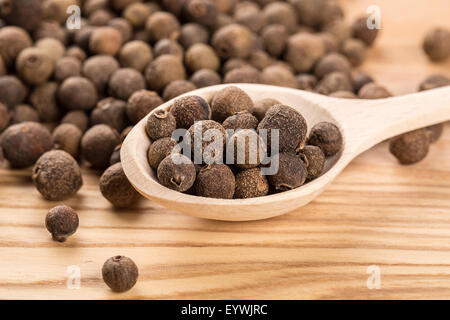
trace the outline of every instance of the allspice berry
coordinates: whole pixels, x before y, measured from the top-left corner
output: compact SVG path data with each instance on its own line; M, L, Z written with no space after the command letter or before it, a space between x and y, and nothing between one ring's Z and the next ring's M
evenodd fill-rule
M429 149L429 141L428 134L426 129L421 129L409 132L392 139L390 142L389 149L392 154L396 157L400 164L407 165L416 163L424 159L428 153Z
M37 161L33 169L32 179L37 189L46 200L55 201L61 201L69 198L76 194L81 187L83 183L81 172L78 164L74 158L67 152L60 150L53 150L43 154Z
M95 168L101 169L108 166L111 155L115 148L120 142L120 137L116 130L104 124L100 124L92 127L83 135L81 142L81 148L83 157Z
M227 72L224 76L223 82L226 83L261 83L261 72L257 69L249 65L246 65L241 67L235 68Z
M112 154L111 153L110 162L110 166L115 165L113 164L119 163L121 162L121 158L120 155L122 144L116 146Z
M440 74L433 74L429 76L426 79L420 83L419 87L419 91L429 90L431 89L438 88L444 86L449 86L450 84L450 78L444 75Z
M181 60L175 56L171 55L162 55L157 58L151 62L148 66L145 71L145 76L149 88L156 91L160 91L169 83L176 80L183 80L186 78L186 74L185 69Z
M326 75L317 85L315 89L319 94L328 95L335 92L340 91L353 91L352 83L349 77L346 73L340 72L333 72Z
M43 50L35 47L31 48L27 48L22 51L17 58L16 65L16 70L21 79L30 84L35 85L40 84L44 82L52 75L53 71L53 61L49 55Z
M210 69L201 69L192 74L190 81L198 88L202 88L204 87L216 85L221 83L221 79L220 75L216 72Z
M177 142L170 137L166 137L153 141L151 144L148 151L148 163L152 169L156 170L163 159L170 155L173 149L177 146Z
M0 102L6 105L10 109L19 104L23 103L28 93L28 89L24 85L17 77L9 75L0 76Z
M112 74L120 68L119 64L115 58L107 55L96 55L87 59L83 64L82 70L83 76L91 80L97 89L98 93L102 94L107 87L110 78Z
M7 24L19 26L25 30L32 31L39 26L42 20L42 16L41 3L39 0L0 0L0 16L4 19Z
M131 41L124 44L119 53L119 60L122 67L127 68L132 68L140 72L144 71L145 67L152 61L153 55L151 47L146 43L142 41L134 40L136 41Z
M15 168L23 168L33 165L40 156L51 149L53 145L52 137L48 129L39 123L35 122L25 122L9 126L2 134L0 141L1 148L3 149L4 157L9 161L11 166Z
M126 19L120 18L114 18L108 22L108 26L110 26L119 31L121 35L122 39L122 43L126 43L126 42L130 41L133 35L133 29L131 25Z
M125 8L122 14L125 19L136 29L144 27L146 21L149 16L155 12L149 3L145 3L136 2L132 3Z
M188 132L191 139L191 144L192 154L194 157L194 163L198 164L203 163L209 164L223 161L224 152L224 148L226 141L227 134L224 127L219 123L213 120L203 120L195 122L189 129Z
M309 91L313 91L314 90L316 86L318 81L316 76L309 74L303 73L305 74L300 74L296 77L297 81L298 89L303 90Z
M242 199L249 198L259 197L267 195L269 191L269 185L267 179L261 172L261 168L253 168L251 169L243 170L236 175L235 180L235 191L234 198Z
M131 259L124 256L115 256L107 260L104 264L102 270L102 276L104 281L112 291L117 292L124 292L129 290L136 284L138 277L139 272L137 266Z
M153 91L143 90L138 90L133 93L128 100L126 107L126 113L130 121L134 124L138 122L154 109L160 105L164 102L161 98L157 93Z
M112 96L122 100L127 100L135 92L146 88L145 80L142 74L136 70L131 68L123 68L114 72L111 76L109 83L109 94Z
M61 242L65 242L69 236L75 233L77 229L79 224L79 220L78 215L71 207L65 205L62 205L51 208L46 216L45 223L47 229L52 235L53 240Z
M203 26L199 24L195 23L186 23L181 26L180 32L180 36L178 40L181 45L186 49L197 43L207 43L209 38L209 31Z
M155 43L154 47L153 48L154 56L157 57L168 54L168 55L172 55L177 57L178 59L183 60L184 54L184 50L182 46L175 40L164 38Z
M311 145L307 145L297 153L305 164L307 169L307 176L306 181L310 181L320 176L323 171L325 163L325 156L323 152L320 147L315 146Z
M34 88L30 95L29 100L32 105L37 111L39 115L40 120L44 122L53 122L58 120L60 116L60 111L57 99L58 84L55 82L46 82Z
M320 122L312 127L307 144L319 147L327 157L332 156L338 153L342 149L343 143L343 139L339 128L335 125L329 122Z
M94 85L89 79L82 77L70 77L63 82L59 87L58 92L58 102L70 110L89 110L93 108L97 103L98 97L96 89Z
M215 1L207 0L185 0L182 9L182 13L185 18L189 21L198 23L208 27L213 27L216 23L218 12Z
M31 121L34 122L39 122L39 115L37 111L32 106L25 104L20 104L15 106L13 110L11 112L11 122L14 124Z
M257 118L248 111L242 111L225 119L223 123L222 124L225 129L237 130L240 129L251 129L255 130L259 122Z
M265 50L273 56L276 57L280 56L283 52L287 44L288 34L285 27L280 24L270 24L263 29L261 34L264 45Z
M331 97L339 98L344 99L356 99L357 97L353 92L349 91L344 91L345 90L341 91L337 91L330 94L328 95Z
M71 111L66 114L61 121L61 123L68 123L72 124L76 126L83 132L87 131L88 125L88 121L89 121L88 117L84 111L78 110L74 110L76 111Z
M369 75L361 71L356 71L352 76L352 86L354 90L355 93L358 93L361 88L365 85L374 81L372 77Z
M20 52L27 48L32 46L32 41L29 35L26 31L21 28L13 26L6 26L1 28L0 29L0 55L2 58L5 65L9 67L12 66Z
M180 95L196 89L196 86L191 82L187 80L177 80L168 84L165 88L162 96L165 101L168 101Z
M249 129L242 129L236 131L230 138L227 144L227 156L232 149L234 157L233 164L237 167L241 169L247 169L256 167L260 165L266 154L266 146L263 141L255 130ZM227 163L229 163L229 159L227 159Z
M285 59L296 72L306 72L310 71L315 64L325 53L325 47L323 42L320 37L314 34L306 33L298 33L291 36L288 40L287 47L285 55Z
M253 102L246 92L239 88L234 86L228 86L215 94L212 100L211 106L212 114L213 119L215 119L221 122L225 120L226 118L235 114L239 112L246 111L251 111L253 106Z
M72 77L76 77L81 75L81 68L82 66L80 60L74 57L66 56L67 57L63 57L56 62L55 66L54 77L56 81L61 82L68 78Z
M178 153L173 154L169 155L161 161L157 169L157 177L160 183L164 186L179 192L184 192L188 190L193 186L196 179L196 170L194 165L190 159L183 155Z
M0 133L9 125L10 119L11 118L9 113L8 110L7 106L2 103L0 103Z
M257 128L260 134L264 134L263 130L267 130L267 143L269 149L276 147L272 145L272 130L278 130L279 139L278 144L279 152L294 152L303 147L306 141L307 127L306 121L300 113L294 109L285 105L279 104L271 107L266 113L264 118L262 119Z
M354 38L362 40L366 45L371 46L375 40L377 36L378 32L378 28L370 29L369 29L367 25L368 17L364 16L359 18L352 24L351 29Z
M184 63L191 72L194 72L204 68L209 69L216 71L220 68L220 61L213 48L206 44L200 43L193 45L186 51Z
M146 125L146 130L147 134L150 138L150 139L154 141L166 137L171 137L172 133L176 128L176 120L173 114L166 110L161 109L155 111L148 117Z
M293 189L299 187L305 183L307 176L307 170L306 166L302 160L298 156L293 153L283 152L272 156L272 161L278 162L278 171L273 175L266 176L271 186L273 186L275 190L280 191L285 191Z
M392 94L385 88L384 87L373 82L370 82L365 85L360 89L358 93L358 97L361 99L377 99L388 98L392 96Z
M331 73L336 72L341 72L350 75L352 66L347 58L341 54L333 52L322 57L317 63L314 70L316 76L320 79Z
M297 16L294 7L290 3L278 1L275 1L265 6L263 10L264 20L266 24L280 24L284 26L288 32L294 32L297 26Z
M109 97L99 101L96 108L92 111L90 117L90 121L91 125L105 124L111 127L120 132L126 127L128 123L126 113L126 102L121 100Z
M172 14L168 12L160 11L156 12L149 17L146 22L145 28L148 33L150 37L151 41L155 42L162 39L166 38L170 39L175 40L179 37L180 31L180 26L178 21L176 17Z
M277 104L281 104L278 100L271 98L265 98L263 99L258 101L254 103L254 105L252 109L252 114L260 121L263 119L267 111L273 106Z
M83 133L78 127L73 124L67 123L63 123L56 127L52 133L54 144L54 148L58 150L62 150L70 154L72 157L77 158L79 157L80 144Z
M249 1L243 1L239 3L234 7L234 12L233 17L236 22L249 28L253 32L259 32L261 28L265 25L265 21L264 16L262 12L257 4Z
M235 177L232 171L227 165L223 164L214 164L210 165L207 165L198 172L194 187L197 195L203 197L215 198L224 199L232 199L235 192Z
M117 208L126 208L135 205L140 198L140 195L134 188L128 180L123 170L121 162L119 162L109 167L102 175L99 183L101 192L104 197Z
M41 38L43 39L39 39L35 44L35 48L36 47L43 50L52 60L55 63L65 55L66 48L62 42L54 38Z
M188 129L193 125L195 121L207 120L211 119L211 108L207 101L201 97L197 96L186 96L176 99L171 108L170 111L176 120L177 128L181 128Z
M261 76L261 82L264 84L279 86L285 87L296 88L298 87L298 83L296 78L292 72L286 68L278 65L272 65L274 66L269 66L262 71Z
M437 62L446 60L450 55L450 30L438 27L427 32L424 39L423 44L423 48L425 52L431 60Z
M351 38L346 40L343 44L341 49L342 53L346 56L348 60L352 65L356 67L361 65L365 59L367 51L367 47L363 41L358 39L353 39Z
M253 40L251 31L248 28L238 24L231 24L221 28L214 33L212 40L212 44L215 49L217 53L220 57L225 59L232 58L241 58L245 59L249 56L252 50L253 44Z
M86 52L84 52L84 50L79 47L75 46L71 46L73 47L69 47L66 51L66 56L68 57L72 57L77 59L81 62L83 62L85 61L87 57Z
M93 31L90 37L89 42L89 47L92 52L96 54L104 54L113 56L117 54L122 44L123 39L121 33L116 29L110 26L104 26L98 28Z

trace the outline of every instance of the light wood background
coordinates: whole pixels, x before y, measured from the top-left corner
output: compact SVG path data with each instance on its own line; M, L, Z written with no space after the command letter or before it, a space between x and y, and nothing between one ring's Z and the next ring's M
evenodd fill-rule
M64 244L54 242L44 227L45 214L55 203L45 202L31 184L30 170L12 171L0 166L0 298L5 299L129 299L189 299L193 298L234 299L337 299L450 298L450 125L443 139L433 146L427 158L418 165L400 167L389 153L386 144L381 144L357 158L320 198L300 210L271 220L243 223L227 223L202 220L171 212L148 201L142 201L137 210L121 212L113 210L98 190L98 173L84 170L85 183L77 197L65 202L79 212L80 229ZM343 1L351 18L372 4L379 4L382 10L383 30L375 48L370 51L368 62L362 67L397 94L413 92L424 77L433 72L442 72L450 75L450 63L435 65L429 63L419 47L425 30L435 25L449 25L450 3L446 0L357 0ZM117 254L128 255L138 264L140 272L139 282L131 291L121 294L113 294L101 280L101 266L106 259ZM381 274L381 289L369 290L366 284L368 277L367 268L372 265L379 266ZM81 269L81 289L67 289L68 269L73 264Z

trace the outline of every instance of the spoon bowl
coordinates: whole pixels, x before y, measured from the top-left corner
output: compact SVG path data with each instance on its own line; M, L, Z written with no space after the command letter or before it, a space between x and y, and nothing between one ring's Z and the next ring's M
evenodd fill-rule
M306 120L310 130L317 122L327 121L333 123L340 129L343 137L343 147L340 153L327 159L323 175L296 189L262 197L243 199L218 199L202 197L181 193L165 187L158 182L155 171L149 167L147 153L150 141L145 131L146 119L158 109L167 109L172 105L173 100L166 102L154 110L137 124L128 135L121 148L121 160L125 174L131 183L143 196L171 209L201 218L228 221L247 221L264 219L281 215L294 210L307 204L319 195L357 155L384 140L412 130L450 120L450 87L441 88L394 98L371 100L345 99L333 98L295 89L255 84L233 84L246 92L255 102L265 98L273 98L299 111ZM199 95L209 102L216 92L230 85L218 85L192 91L183 95Z

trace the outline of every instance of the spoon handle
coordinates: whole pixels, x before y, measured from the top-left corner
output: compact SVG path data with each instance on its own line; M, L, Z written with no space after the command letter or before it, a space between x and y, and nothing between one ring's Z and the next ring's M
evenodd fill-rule
M334 100L334 102L328 101L329 110L333 108L333 114L341 124L343 130L347 131L348 141L348 147L352 147L356 155L370 148L380 142L398 135L404 133L450 120L450 86L445 87L402 96L384 99L372 100Z

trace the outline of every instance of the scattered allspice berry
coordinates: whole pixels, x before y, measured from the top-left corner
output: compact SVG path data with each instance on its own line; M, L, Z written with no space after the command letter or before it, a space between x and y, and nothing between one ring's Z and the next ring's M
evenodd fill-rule
M429 139L428 134L426 129L421 129L406 133L394 138L390 142L389 149L392 154L396 157L400 164L407 165L416 163L424 159L428 153L429 149Z
M96 108L91 112L90 119L90 124L93 125L101 124L105 124L111 127L120 132L126 127L128 123L126 113L126 102L122 100L117 99L110 97L98 101Z
M157 57L164 55L172 55L183 61L184 55L184 50L182 46L175 40L164 38L155 43L153 48L154 56Z
M54 144L54 149L61 150L65 151L75 158L79 157L80 144L83 133L76 125L69 123L62 123L56 127L52 133Z
M263 29L261 34L264 45L265 50L273 56L276 57L280 56L283 52L287 44L288 34L285 27L280 24L270 24Z
M151 41L155 42L162 39L166 38L170 39L175 40L179 37L180 31L180 26L178 21L176 17L172 14L168 12L158 11L160 12L156 12L149 17L146 22L145 28L148 33L150 37Z
M424 39L423 44L423 48L425 52L432 61L438 62L446 60L450 55L450 30L445 29L440 27L437 27L427 32Z
M193 45L186 51L184 63L191 72L197 71L201 69L210 69L216 71L220 68L220 62L219 58L212 47L206 44L198 43Z
M114 72L111 76L109 83L109 93L110 95L119 99L126 100L136 91L145 89L146 85L145 80L142 74L136 70L131 68L121 68Z
M0 102L6 105L10 109L14 108L17 105L23 103L28 93L28 89L24 85L17 77L9 75L0 76Z
M61 201L69 198L76 194L83 184L81 173L79 166L75 159L67 152L60 150L53 150L45 153L38 159L33 169L32 179L37 189L46 200L55 201Z
M120 137L116 130L104 124L100 124L92 127L86 131L81 140L81 146L82 156L95 168L102 169L108 166L112 152L117 145L120 144Z
M173 114L166 110L160 109L162 110L157 110L148 117L146 125L146 130L147 134L150 138L150 139L154 141L166 137L171 137L172 133L176 128L176 120Z
M29 100L31 104L37 111L39 115L40 120L44 122L54 122L59 120L61 111L58 104L57 99L58 84L55 82L46 82L34 88L30 95Z
M89 40L89 48L93 53L98 54L104 54L113 56L117 54L122 44L123 39L121 33L116 29L110 26L103 26L93 30Z
M207 0L185 0L183 3L182 12L183 16L189 21L198 23L202 25L207 26L213 27L216 23L218 13L215 1Z
M41 2L38 0L0 0L0 17L4 19L6 23L13 25L19 26L28 31L32 31L39 26L42 20L42 15Z
M318 62L315 67L314 72L316 76L320 79L331 73L336 72L346 73L344 74L350 75L351 71L351 65L348 59L343 55L338 53L332 52L322 57Z
M260 168L253 168L238 172L235 178L235 189L234 198L242 199L249 198L259 197L267 195L269 191L269 185L266 176L262 175Z
M269 182L276 190L281 191L285 191L293 189L299 187L305 183L307 176L307 170L306 166L302 160L294 153L284 152L280 153L272 156L272 161L278 162L278 168L277 172L273 175L266 176Z
M39 115L37 111L32 106L25 104L20 104L15 106L11 112L11 120L13 124L14 124L31 121L34 122L39 122Z
M122 67L127 68L132 68L140 72L144 71L145 67L153 60L153 55L151 47L146 43L142 41L135 40L128 42L120 49L119 56L119 60Z
M223 122L226 118L235 114L239 112L246 111L252 111L253 103L250 97L241 89L237 87L233 86L228 86L216 93L213 98L211 105L212 115L213 119Z
M385 88L384 87L373 82L370 82L365 85L360 89L358 93L358 97L361 99L377 99L388 98L392 96L392 94Z
M84 61L82 69L82 73L84 77L88 78L95 86L99 94L103 94L107 86L110 78L112 74L120 68L119 64L115 58L107 55L97 55L90 57Z
M138 122L154 109L160 105L164 102L161 98L157 93L153 91L143 90L138 90L133 93L128 100L126 107L126 113L129 120L134 124Z
M0 55L3 61L7 67L12 66L20 52L22 52L24 49L32 46L32 41L29 35L26 31L21 28L14 26L6 26L1 28L0 29Z
M197 23L186 23L181 26L180 32L180 36L178 40L181 45L186 49L197 43L207 43L209 38L209 33L208 29L201 25Z
M55 66L54 77L56 81L61 82L68 78L72 77L76 77L81 75L81 65L82 67L80 60L74 57L68 56L64 57L63 57L56 62Z
M315 89L316 92L325 95L329 95L335 92L340 91L353 91L351 80L347 74L342 72L333 72L328 74L321 80L320 80Z
M231 24L223 27L216 31L213 36L212 40L212 44L215 49L217 53L220 57L225 59L232 58L241 58L245 59L251 54L253 45L253 40L251 31L247 27L237 24Z
M292 72L286 68L278 65L272 65L264 68L261 74L261 82L264 84L294 88L294 89L298 88L298 83L296 78Z
M216 72L210 69L202 69L193 73L190 79L190 80L197 88L201 88L209 86L217 85L221 83L221 79L220 75Z
M186 77L186 72L183 64L181 60L177 57L173 55L166 55L168 54L160 56L151 62L147 67L145 71L145 77L147 81L148 87L153 90L158 91L162 90L166 85L173 81L178 80L184 80Z
M119 208L127 208L132 206L136 204L140 198L140 195L129 182L123 170L121 162L119 162L109 167L102 175L100 179L100 190L102 194L114 207Z
M343 44L341 49L342 53L346 56L348 60L352 65L356 67L361 65L365 59L366 57L367 47L363 41L358 39L353 39L351 38L346 40Z
M36 47L42 50L47 53L47 54L52 60L55 63L65 55L66 48L62 42L54 38L42 38L35 43L35 47Z
M235 68L229 71L224 75L223 82L226 83L260 83L261 81L261 72L257 69L249 65L246 65L241 67Z
M195 121L206 120L211 119L211 108L207 101L201 97L191 95L193 96L186 96L176 99L173 104L170 110L171 114L175 117L177 126L177 128L181 128L188 129L193 125Z
M160 183L164 186L169 188L180 192L184 192L188 190L193 186L196 179L196 170L194 165L190 159L183 155L178 153L174 153L169 155L161 161L157 169L157 177Z
M223 164L218 164L216 163L211 165L207 165L198 172L194 187L197 195L203 197L215 198L224 199L232 199L235 192L235 177L231 169L227 165Z
M27 48L21 51L16 61L16 70L21 79L30 84L35 85L40 84L44 82L52 75L53 71L53 61L49 55L43 50L35 47Z
M104 264L102 270L102 276L104 281L111 290L115 292L124 292L130 290L136 283L139 275L138 268L134 262L130 258L123 256L118 255L108 259Z
M74 110L76 111L71 111L69 112L62 118L61 123L68 123L72 124L76 126L83 132L87 131L88 125L88 121L89 121L88 117L84 111L78 110Z
M165 88L163 92L162 96L165 101L168 101L180 95L196 89L196 86L191 82L187 80L177 80L168 84Z
M323 152L319 147L311 145L307 145L297 153L306 165L308 175L307 176L306 181L310 181L318 177L323 171L325 163L325 156Z
M10 119L11 118L9 113L8 110L7 106L2 103L0 103L0 133L9 125Z
M285 59L295 71L301 73L310 71L316 63L325 53L325 47L323 42L320 37L314 34L308 33L298 33L288 38L286 53L285 51Z
M343 139L339 128L335 125L329 122L320 122L312 127L307 144L319 147L327 157L332 156L338 153L342 149L343 143Z
M51 149L53 146L53 142L51 134L46 127L36 122L25 122L9 126L2 134L0 141L1 148L3 149L4 157L9 161L11 166L15 168L23 168L33 165L40 156Z
M47 229L52 235L53 240L61 242L65 242L69 236L75 233L77 229L79 224L79 220L78 215L71 207L65 205L62 205L51 208L46 216L45 223Z
M89 79L82 77L70 77L61 84L58 89L58 101L69 110L89 110L93 108L97 103L98 97L96 89L94 85Z
M173 149L177 146L177 142L170 137L164 137L152 142L149 148L148 153L148 160L149 164L152 169L156 170L163 159L170 155Z

